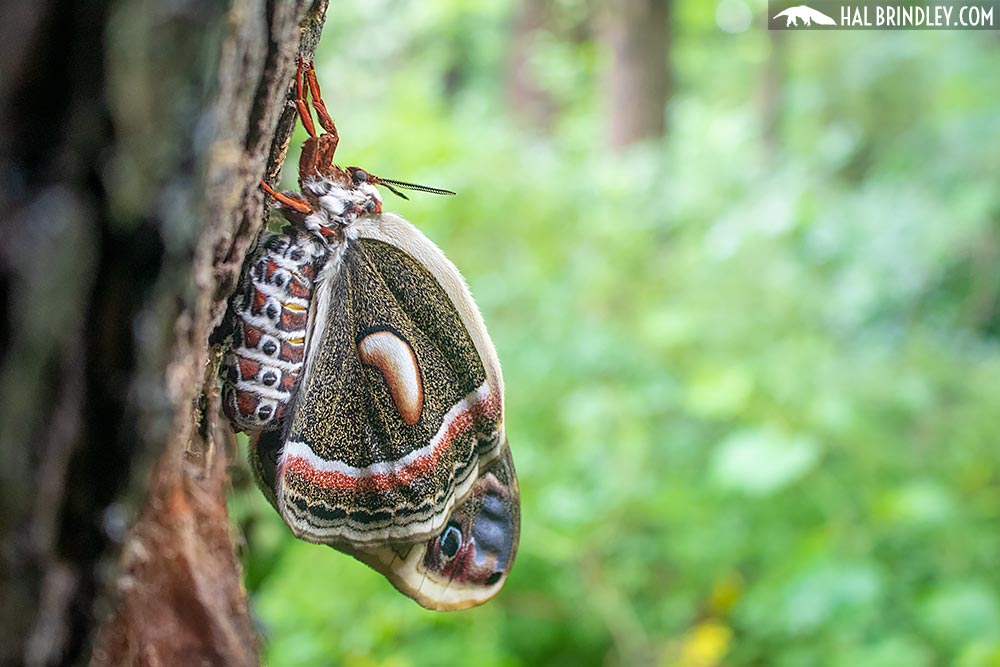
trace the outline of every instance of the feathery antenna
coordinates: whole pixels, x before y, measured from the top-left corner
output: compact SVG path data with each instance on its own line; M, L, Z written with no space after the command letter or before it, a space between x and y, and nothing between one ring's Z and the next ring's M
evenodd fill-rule
M383 178L378 178L377 183L385 185L388 189L398 196L408 199L403 193L399 192L396 188L401 188L424 192L432 194L445 195L457 195L454 191L438 188Z

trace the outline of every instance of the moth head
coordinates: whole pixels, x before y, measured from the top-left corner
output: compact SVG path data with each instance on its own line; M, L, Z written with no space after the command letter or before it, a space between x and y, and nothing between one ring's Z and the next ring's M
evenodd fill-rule
M366 212L373 213L380 213L382 210L382 198L380 193L375 186L378 183L379 179L360 168L351 166L346 169L348 175L354 188L365 196L367 200L367 208Z
M394 180L381 178L369 173L358 167L351 166L346 169L356 187L361 188L366 186L381 185L397 196L403 199L409 199L399 188L415 190L433 194L456 195L453 191Z

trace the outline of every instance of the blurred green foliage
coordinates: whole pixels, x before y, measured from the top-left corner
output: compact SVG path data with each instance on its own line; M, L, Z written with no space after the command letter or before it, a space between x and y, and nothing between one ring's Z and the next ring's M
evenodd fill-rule
M478 610L449 614L428 613L394 591L381 576L331 549L295 541L256 490L234 495L233 514L245 526L247 582L272 666L551 665L1000 666L1000 348L1000 46L995 35L966 32L843 32L766 34L763 3L753 2L754 25L738 35L719 30L716 15L743 2L676 2L668 137L617 155L603 149L606 103L600 78L607 56L592 38L565 40L558 29L540 35L531 59L559 112L548 134L523 128L505 111L502 81L511 3L432 0L421 2L333 0L317 64L324 93L341 129L340 159L381 175L455 189L459 197L387 198L387 206L413 221L464 270L505 366L508 432L521 480L523 525L518 561L502 595ZM761 99L767 68L778 72L776 130L769 136ZM556 20L582 26L591 10L586 0L559 0ZM294 184L294 154L283 177Z

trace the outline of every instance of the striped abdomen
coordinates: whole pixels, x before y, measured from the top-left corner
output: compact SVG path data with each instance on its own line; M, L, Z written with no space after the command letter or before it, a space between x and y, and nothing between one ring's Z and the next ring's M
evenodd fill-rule
M282 426L289 413L306 355L305 345L311 301L318 271L328 255L322 244L308 233L289 226L282 234L266 234L250 263L240 288L234 296L231 310L233 321L232 342L222 362L223 403L226 414L235 426L246 431L276 430Z

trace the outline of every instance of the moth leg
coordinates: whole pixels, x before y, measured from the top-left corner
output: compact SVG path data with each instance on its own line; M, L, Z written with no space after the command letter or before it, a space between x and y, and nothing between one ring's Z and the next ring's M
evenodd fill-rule
M303 125L310 137L303 146L299 164L300 180L303 175L329 177L331 171L338 171L333 168L334 158L339 142L339 137L333 120L323 102L313 62L300 57L297 61L296 86L296 107ZM308 99L311 93L312 104L324 133L318 135L309 110Z
M306 73L309 91L311 95L312 103L317 115L318 120L325 133L319 137L317 155L317 167L325 171L330 169L334 163L334 158L339 142L339 135L336 129L335 124L327 109L322 97L315 69L314 63L310 60Z
M311 60L308 65L308 84L312 99L312 103L317 115L320 124L325 131L333 136L334 147L339 140L339 136L333 120L328 111L322 98L313 62Z
M304 83L305 71L307 66L305 60L300 57L297 60L296 85L296 97L295 102L299 117L305 129L311 138L315 139L317 135L308 105L307 98L307 90ZM311 70L311 61L309 65Z
M277 201L282 208L291 210L306 215L312 214L313 210L309 203L303 199L293 197L287 194L276 191L272 187L262 180L260 184L263 190Z

